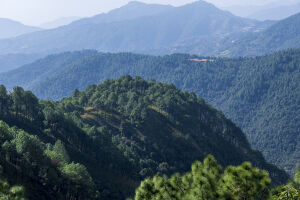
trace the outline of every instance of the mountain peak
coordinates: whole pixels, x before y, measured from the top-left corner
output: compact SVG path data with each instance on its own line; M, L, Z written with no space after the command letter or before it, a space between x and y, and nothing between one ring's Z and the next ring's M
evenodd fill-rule
M151 4L147 4L139 1L129 1L131 2L127 2L129 3L123 7L128 7L136 9L142 7L144 7Z
M197 1L184 5L185 6L196 6L207 7L211 7L215 8L217 7L213 4L202 0L197 0Z
M130 3L129 1L127 5L143 5L147 4L139 1L130 1Z

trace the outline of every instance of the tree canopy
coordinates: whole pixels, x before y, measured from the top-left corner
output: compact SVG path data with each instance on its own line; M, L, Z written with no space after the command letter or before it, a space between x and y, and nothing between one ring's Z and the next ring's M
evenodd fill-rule
M192 166L192 170L183 175L177 174L170 177L156 175L155 177L145 179L137 189L134 200L139 200L165 199L174 200L186 200L225 199L240 200L242 199L247 200L270 199L270 192L269 188L271 181L267 172L253 167L252 168L251 164L246 162L239 166L230 166L225 169L224 173L222 173L222 169L213 156L209 155L204 159L203 163L197 161Z

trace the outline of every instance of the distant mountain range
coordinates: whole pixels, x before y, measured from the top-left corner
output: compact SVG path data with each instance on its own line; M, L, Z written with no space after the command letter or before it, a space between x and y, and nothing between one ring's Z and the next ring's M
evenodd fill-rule
M50 56L12 71L0 74L0 83L11 89L15 86L19 85L31 90L42 99L60 99L71 94L74 89L84 90L88 85L97 84L109 78L114 78L129 74L133 76L140 76L147 79L154 78L161 81L174 83L178 87L186 91L192 91L201 96L209 103L223 111L231 119L241 127L247 134L252 145L262 151L268 160L282 167L291 172L300 160L299 156L300 152L299 124L300 108L299 100L300 94L300 50L291 50L260 57L231 59L225 58L200 57L183 54L176 54L168 56L150 56L127 53L112 54L108 53L98 53L94 51L70 52Z
M44 29L53 29L58 27L67 25L75 21L80 19L80 17L63 17L65 18L61 18L56 20L41 24L42 25L38 26Z
M156 4L146 4L141 2L135 1L131 1L126 5L120 8L114 9L107 13L100 14L89 18L84 18L73 23L74 26L74 24L78 25L89 24L95 24L108 23L124 21L137 19L138 18L157 15L162 13L170 11L175 8L173 6Z
M163 54L177 52L177 49L188 49L190 43L196 43L198 47L191 50L195 53L200 54L208 52L214 52L216 48L220 46L220 41L230 35L239 36L246 33L261 31L272 24L268 22L263 22L237 17L228 12L220 10L211 4L201 1L179 7L160 5L147 4L136 2L132 2L125 6L107 13L90 18L80 20L66 26L55 29L38 32L18 37L18 38L0 41L0 54L28 52L26 53L54 53L72 50L90 49L94 49L106 52L119 52L126 51L146 53L160 53L161 50Z
M274 24L270 27L264 31L257 33L246 34L245 36L238 38L228 37L224 42L221 48L219 48L217 54L231 56L251 56L262 55L284 49L292 48L296 48L300 47L300 13L280 21Z
M38 59L43 57L45 55L39 54L7 54L5 55L0 55L0 73L2 72L6 72L17 68L23 66L23 65L31 63Z
M289 17L300 12L300 3L296 3L298 4L288 5L281 5L276 7L266 8L255 12L248 16L246 17L260 20L281 20L285 18Z
M273 2L270 4L262 5L254 6L256 5L239 6L223 7L222 9L228 10L229 11L238 16L254 19L259 20L281 20L297 13L300 12L300 3L295 2L277 1L278 2Z
M299 41L300 23L300 14L296 14L290 17L280 21L259 21L235 16L228 12L218 9L213 5L200 0L199 1L179 7L175 7L166 5L148 4L137 2L131 2L124 6L104 14L97 15L93 17L77 20L68 25L53 29L36 32L20 36L12 39L0 40L0 54L45 54L49 54L86 49L93 49L104 52L129 52L158 55L162 55L176 53L187 53L208 56L227 56L231 57L246 56L255 56L273 52L284 49L300 47Z
M24 34L31 33L33 32L42 30L41 28L33 27L24 25L24 24L8 19L0 18L0 39L10 38L19 36Z

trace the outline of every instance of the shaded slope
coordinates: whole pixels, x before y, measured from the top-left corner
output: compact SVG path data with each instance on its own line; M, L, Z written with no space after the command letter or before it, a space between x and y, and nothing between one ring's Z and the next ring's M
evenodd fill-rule
M116 80L108 80L99 85L91 85L84 92L74 91L72 97L62 100L64 107L69 109L69 113L73 112L73 117L77 106L86 106L84 111L79 112L81 117L74 120L83 126L94 128L105 126L113 132L115 142L129 159L140 168L139 174L143 176L154 175L156 169L160 171L166 171L167 174L173 173L177 171L182 172L188 170L188 164L196 160L202 159L208 154L213 154L220 162L224 166L234 163L238 164L245 160L249 160L257 166L274 172L275 177L271 175L276 180L284 177L272 165L266 164L263 157L258 151L252 150L245 136L239 128L237 127L220 112L212 108L201 99L197 98L194 93L181 92L173 85L169 85L162 83L157 83L153 81L147 82L138 77L133 79L129 75Z

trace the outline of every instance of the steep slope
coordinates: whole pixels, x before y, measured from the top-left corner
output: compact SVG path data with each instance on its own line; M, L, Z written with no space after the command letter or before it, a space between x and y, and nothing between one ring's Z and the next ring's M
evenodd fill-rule
M28 33L34 32L42 30L41 28L26 26L18 22L8 19L0 18L0 31L1 29L0 35L0 39L10 38L22 35Z
M225 59L207 58L206 62L201 57L179 54L161 57L138 55L128 53L112 54L105 54L101 53L79 60L70 61L67 65L58 65L59 71L54 73L48 73L46 78L39 79L39 73L33 78L26 69L30 69L30 73L34 73L33 65L37 68L51 68L50 57L37 63L32 64L18 70L0 75L0 83L4 83L11 88L16 85L28 75L32 79L26 79L21 85L32 90L40 97L44 99L58 99L70 95L75 88L83 90L89 85L101 82L108 78L116 78L122 75L130 74L134 76L138 75L148 79L154 78L158 80L173 83L182 90L192 91L201 96L209 103L221 110L244 130L253 146L262 151L268 160L285 168L291 172L299 161L299 112L299 91L300 50L291 50L276 53L268 56L253 58ZM57 59L53 56L53 60Z
M184 172L189 170L190 164L196 160L201 160L208 154L214 155L223 166L240 164L244 161L250 161L257 167L268 170L274 184L283 183L289 178L285 172L266 162L260 152L251 148L243 132L237 127L220 112L214 109L193 93L182 92L173 85L153 81L148 82L138 77L126 76L116 80L108 80L98 85L92 85L82 92L75 90L70 98L66 98L59 102L47 101L39 101L32 93L16 87L11 94L7 94L4 87L0 86L0 101L1 105L0 119L13 126L23 129L31 135L15 128L9 128L0 121L1 164L5 170L4 176L13 184L24 184L29 199L63 199L67 198L110 199L123 199L132 194L141 180L148 176L152 176L157 173L171 174L175 172Z
M22 185L25 189L25 195L26 199L52 199L85 198L94 199L98 192L95 187L91 177L84 166L78 163L70 163L68 154L63 144L59 141L52 145L50 143L44 144L41 139L22 130L15 127L10 127L2 121L0 121L0 128L1 138L0 142L1 146L0 150L1 154L0 158L1 164L1 172L0 174L1 180L5 179L11 184L16 185L14 184ZM33 133L42 135L41 130L37 129ZM27 125L32 126L32 122L27 121ZM6 117L1 113L1 118ZM1 188L1 195L2 197L3 188ZM8 199L17 199L12 197ZM79 189L81 193L77 193ZM14 194L16 191L12 191Z
M226 55L233 56L251 56L262 55L268 53L273 52L284 49L293 48L300 48L300 30L299 26L300 20L300 12L286 19L280 21L274 24L270 27L264 31L260 33L252 33L240 38L235 38L228 39L227 37L228 42L223 44L225 45L219 49L219 54L225 53Z
M227 12L218 9L211 4L201 1L200 1L180 7L174 7L154 5L149 5L135 2L110 13L94 17L94 18L80 20L69 25L57 29L44 31L23 36L13 39L0 41L0 54L28 52L26 53L53 53L72 50L93 49L112 52L128 51L137 52L151 52L159 49L166 48L165 52L171 52L186 41L197 41L200 45L216 47L219 40L232 33L251 32L256 30L262 23L255 21L237 17Z

